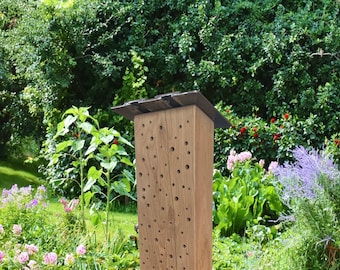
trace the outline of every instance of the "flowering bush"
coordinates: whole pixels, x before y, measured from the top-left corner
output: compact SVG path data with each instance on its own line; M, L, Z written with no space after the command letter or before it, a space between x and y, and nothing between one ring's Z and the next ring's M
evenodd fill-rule
M288 112L272 117L267 121L257 115L256 110L252 116L239 118L232 110L230 106L223 107L221 103L216 108L231 122L231 127L227 129L217 129L215 133L215 158L216 166L224 173L228 172L225 166L229 152L233 149L240 152L246 149L250 151L254 157L266 160L276 160L280 162L293 159L291 151L298 145L302 145L306 147L315 147L320 148L324 143L324 136L322 136L323 127L319 126L316 115L311 115L305 119L300 119L296 116L292 115Z
M247 227L257 224L272 225L274 224L269 224L269 220L275 220L284 209L273 184L274 175L263 168L264 160L257 162L252 157L251 152L245 152L237 153L233 149L228 157L228 167L231 171L230 177L224 177L221 172L216 170L214 176L213 188L214 208L213 215L214 223L222 235L230 235L234 233L244 233Z
M59 215L58 219L49 208L45 189L42 185L36 189L29 187L18 188L15 184L10 190L4 189L0 198L0 269L22 269L26 270L41 269L88 269L92 267L96 269L123 269L138 264L137 255L131 251L128 254L128 248L131 248L127 237L121 237L119 242L120 250L116 249L116 253L108 252L107 247L102 244L92 240L91 236L87 234L83 230L79 230L78 222L70 226L70 216L76 210L77 200L68 201L64 199L60 200L64 207L65 212L65 216ZM125 262L117 261L117 258L125 256ZM72 215L75 219L79 215Z
M293 222L294 229L298 231L303 231L304 239L304 246L296 251L301 253L305 259L304 264L305 269L327 269L334 258L327 258L328 253L327 248L330 246L340 247L340 239L339 235L340 227L340 173L337 166L334 162L332 157L324 151L308 150L302 147L297 147L292 152L295 161L277 167L274 172L277 177L279 196L284 203L289 206L291 214L280 218L284 220Z

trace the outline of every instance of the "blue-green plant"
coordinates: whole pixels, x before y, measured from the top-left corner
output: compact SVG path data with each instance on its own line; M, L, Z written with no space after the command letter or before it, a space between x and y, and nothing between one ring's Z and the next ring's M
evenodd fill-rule
M273 184L274 177L271 173L266 171L259 163L251 159L242 160L238 160L233 163L232 171L230 177L225 177L217 170L214 175L213 190L214 206L213 219L217 229L220 230L222 235L228 236L234 233L243 233L247 227L259 223L259 218L262 218L261 224L269 225L269 220L275 220L284 209L279 197Z
M339 192L340 188L340 173L338 167L334 162L332 156L324 150L320 151L314 149L308 150L301 146L293 149L294 162L283 164L273 171L277 177L278 187L278 193L281 199L290 209L292 215L284 217L290 221L296 231L305 231L304 244L304 248L298 251L308 258L305 263L306 269L324 269L335 263L338 268L339 263L328 257L328 265L326 260L329 253L328 247L338 248L340 245L339 230L340 232L340 210L339 206L340 200Z

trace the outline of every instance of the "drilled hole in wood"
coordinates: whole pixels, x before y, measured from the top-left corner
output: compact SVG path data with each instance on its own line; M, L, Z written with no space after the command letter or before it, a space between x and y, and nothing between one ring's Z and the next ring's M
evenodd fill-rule
M149 123L150 124L153 122L150 120Z
M183 248L186 248L186 244L183 244Z
M173 152L176 150L174 149L176 148L172 147L169 149Z
M152 170L155 170L155 167L153 165Z
M189 216L187 219L188 222L191 222L191 218Z
M144 133L139 134L142 136L144 136Z
M181 173L181 170L179 169L178 168L177 173Z
M149 207L150 207L150 203L147 203L146 206Z
M146 149L149 149L149 146L146 146Z
M153 141L154 139L154 137L152 135L150 138L150 141Z
M179 128L182 128L182 125L180 123Z
M142 195L142 199L145 199L147 197L143 196Z
M185 141L184 144L187 145L189 144L188 141Z
M166 209L163 207L161 207L161 210L164 211Z
M187 170L191 167L187 164L186 163L185 167Z
M145 127L145 124L142 124L142 127Z
M173 188L175 185L175 183L172 183Z
M162 189L161 188L158 189L161 193Z
M163 128L162 124L161 126L160 124L159 129L162 130Z
M155 155L152 157L156 158L158 156Z
M143 189L141 190L145 192L147 190L145 188L141 188Z
M176 141L177 137L177 136L175 136L174 138Z
M158 238L155 238L155 242L158 242Z
M160 174L160 178L163 178L165 176L162 174Z
M145 162L145 158L142 158L142 161Z
M177 197L176 195L174 199L176 200L174 201L176 201L180 200L179 199L178 195Z
M187 155L190 155L192 153L189 151L187 151Z
M182 188L185 189L185 185L182 185Z
M143 173L142 175L142 172L139 172L139 176L142 177Z

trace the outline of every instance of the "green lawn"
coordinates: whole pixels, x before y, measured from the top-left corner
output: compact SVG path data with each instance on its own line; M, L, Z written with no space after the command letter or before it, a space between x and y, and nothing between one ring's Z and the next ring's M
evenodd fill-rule
M25 168L24 164L20 165L20 163L16 164L11 163L7 161L0 161L0 191L4 188L10 188L13 184L17 184L19 187L31 185L38 185L42 182L41 181L37 175L32 173L25 169Z
M42 184L42 182L38 175L28 171L27 167L25 167L25 164L21 164L18 162L0 161L0 195L3 188L9 189L14 183L21 187L30 185L35 186ZM114 212L111 214L112 220L112 231L120 229L122 230L124 234L131 235L135 235L134 226L137 222L137 214L131 213ZM62 205L58 202L59 198L51 198L49 208L51 212L57 216L58 212L60 214L64 212ZM89 211L86 211L86 217L88 229L90 231L94 231L95 229L91 222L92 217L89 213ZM103 226L99 225L97 231L96 229L97 237L100 239L104 234L103 230ZM101 215L104 216L104 212L100 212Z

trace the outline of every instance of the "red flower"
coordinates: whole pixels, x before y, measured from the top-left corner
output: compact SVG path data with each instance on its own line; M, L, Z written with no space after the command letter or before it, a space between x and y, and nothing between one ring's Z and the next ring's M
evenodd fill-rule
M280 129L283 129L285 127L282 125L280 125Z
M335 139L334 142L336 145L337 146L339 146L340 142L340 140L339 139Z
M273 123L277 120L273 117L274 118L271 118L270 122Z
M228 110L227 108L226 113L229 114L230 112L229 108Z
M254 133L254 135L253 135L255 139L257 139L259 135L257 134L259 133Z
M289 114L287 113L286 112L283 116L285 120L288 120L289 118Z
M74 133L74 137L78 139L79 137L79 133L75 132L77 133Z
M246 127L242 127L240 130L240 133L241 135L245 133L246 131Z
M280 139L281 135L282 134L274 134L273 138L275 141L279 139Z
M115 138L113 142L113 144L114 144L118 145L119 143L117 139Z
M253 131L256 132L257 130L256 126L255 128L254 126Z

